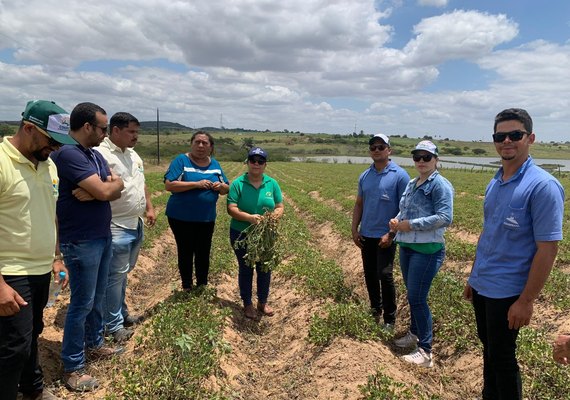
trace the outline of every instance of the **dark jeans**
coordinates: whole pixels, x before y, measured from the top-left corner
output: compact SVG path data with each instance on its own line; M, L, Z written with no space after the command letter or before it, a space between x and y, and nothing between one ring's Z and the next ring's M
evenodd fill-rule
M477 291L473 290L473 304L475 313L478 335L483 345L483 370L484 382L482 394L484 400L513 400L522 399L522 386L520 373L516 357L516 342L518 334L518 329L509 329L507 316L510 306L517 300L518 296L501 299L494 299L479 295Z
M21 306L20 311L14 315L0 318L0 400L15 400L18 392L29 393L43 389L43 375L38 358L38 337L43 329L43 310L47 302L50 282L51 272L43 275L31 276L3 276L6 283L19 293L28 304L27 306Z
M378 316L384 314L384 322L394 324L396 317L396 294L393 276L393 264L396 248L396 242L386 249L378 247L379 239L375 238L364 237L363 246L361 251L362 255L365 281L370 301L371 307Z
M247 252L247 248L241 248L235 249L234 246L235 241L244 237L244 235L239 231L230 228L230 241L236 255L239 267L238 281L240 292L240 296L245 307L252 304L253 268L247 265L244 258ZM268 298L271 278L271 271L265 272L261 271L261 265L257 264L255 268L257 275L257 295L259 303L266 303Z
M196 275L196 283L198 286L203 285L207 285L210 262L210 252L215 222L191 222L174 219L169 217L168 222L176 240L178 256L178 266L182 282L182 289L188 289L192 288L193 282L193 267L195 267Z

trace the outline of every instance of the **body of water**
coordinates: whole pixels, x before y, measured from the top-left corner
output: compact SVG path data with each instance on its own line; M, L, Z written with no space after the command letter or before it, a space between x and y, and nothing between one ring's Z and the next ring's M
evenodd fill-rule
M499 158L489 157L473 157L443 156L439 158L439 165L443 168L451 168L479 170L483 169L496 170L500 164ZM312 156L308 157L293 157L292 161L302 162L306 161L334 163L370 164L372 161L370 157L350 156ZM548 159L538 159L534 159L535 164L542 166L546 169L551 171L570 172L570 160ZM398 164L402 166L413 166L414 163L411 157L392 156L391 159Z

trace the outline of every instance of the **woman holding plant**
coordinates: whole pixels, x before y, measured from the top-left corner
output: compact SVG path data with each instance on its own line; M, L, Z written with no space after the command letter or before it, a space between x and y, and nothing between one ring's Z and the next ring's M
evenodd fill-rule
M272 316L274 312L267 302L271 277L271 270L267 268L259 261L252 265L248 262L248 249L243 246L236 246L236 242L243 243L252 225L257 225L264 220L280 218L284 212L282 193L277 181L264 174L267 160L267 153L259 147L254 147L248 152L247 165L248 169L246 173L235 179L230 186L227 202L227 211L232 218L230 226L230 240L235 252L239 266L238 280L240 295L244 305L244 316L254 320L258 315L252 303L252 293L253 273L254 267L257 274L257 311L263 315Z
M389 223L392 236L397 232L396 239L400 246L400 264L410 308L410 328L405 336L394 341L397 346L403 348L416 347L414 351L403 357L404 361L424 367L433 367L432 344L432 316L427 300L432 281L442 265L445 254L444 236L445 228L451 224L453 217L453 188L450 182L439 174L437 169L438 149L432 142L425 140L418 143L412 152L416 170L420 175L409 182L400 201L400 213Z
M207 285L210 260L210 252L216 216L216 203L220 194L227 194L229 190L229 183L219 163L212 156L214 149L214 139L208 132L198 131L191 138L191 145L190 152L178 155L171 163L164 177L165 189L172 193L165 208L168 222L176 241L178 256L178 266L184 291L191 291L193 284L193 267L195 267L197 286Z

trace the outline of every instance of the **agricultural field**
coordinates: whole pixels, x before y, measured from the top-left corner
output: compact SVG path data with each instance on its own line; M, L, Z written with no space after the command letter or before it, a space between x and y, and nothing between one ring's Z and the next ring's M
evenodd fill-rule
M391 344L393 336L376 325L369 314L359 249L351 242L350 225L358 175L366 168L362 165L270 162L266 172L278 180L285 195L285 213L281 228L282 262L273 274L269 300L277 315L253 321L243 318L237 283L237 264L228 240L229 219L225 210L225 197L220 199L212 253L211 277L209 288L188 293L181 292L176 264L176 248L163 212L168 196L161 181L166 166L147 168L147 181L159 214L157 226L147 230L143 252L130 278L127 296L133 312L145 313L146 319L128 344L126 354L110 361L100 361L89 365L88 370L100 379L103 387L93 394L73 395L60 386L59 352L67 292L46 314L46 327L40 343L47 381L63 398L150 399L432 399L452 400L478 398L482 379L481 349L477 339L471 305L462 300L463 286L473 260L476 242L481 229L483 195L491 174L447 170L441 171L455 186L454 224L447 234L447 258L431 289L430 302L434 316L434 345L435 367L431 369L414 368L398 359L403 353ZM552 362L550 344L556 332L570 332L570 228L567 205L565 231L555 269L536 305L532 325L521 330L518 350L526 399L566 399L568 369ZM397 262L395 266L399 307L396 335L403 334L407 329L409 311ZM230 180L245 171L245 165L237 162L221 162ZM570 182L567 177L561 180L568 193Z
M240 154L244 153L244 146L256 145L268 150L273 161L279 160L286 161L293 157L318 156L368 156L368 141L372 133L355 137L348 135L294 133L233 131L217 131L212 133L216 139L216 156L218 160L227 161L239 161ZM481 136L486 141L474 140L453 140L446 138L433 138L434 142L439 146L441 156L472 156L494 157L496 153L490 133ZM532 154L535 158L554 159L568 159L570 152L570 142L558 143L547 143L535 142L532 147ZM176 154L181 147L189 148L191 132L166 133L162 133L159 140L160 144L161 161L165 155ZM137 150L148 163L156 162L157 147L155 134L141 134L137 146ZM390 135L394 155L408 154L421 139L404 135ZM536 139L540 141L539 134Z

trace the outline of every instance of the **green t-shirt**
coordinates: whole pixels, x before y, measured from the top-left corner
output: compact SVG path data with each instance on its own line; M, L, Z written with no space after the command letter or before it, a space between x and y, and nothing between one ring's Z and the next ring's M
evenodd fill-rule
M227 204L237 204L239 210L252 214L256 214L263 215L264 213L273 211L276 205L282 203L282 192L276 180L264 174L262 178L262 184L258 189L251 185L248 179L247 172L234 180L231 184L227 199ZM250 224L249 222L236 220L232 218L230 228L240 231L245 230Z
M443 249L444 245L445 244L437 242L427 243L407 243L397 242L402 247L406 247L411 249L419 253L426 254L433 254L442 249Z

